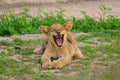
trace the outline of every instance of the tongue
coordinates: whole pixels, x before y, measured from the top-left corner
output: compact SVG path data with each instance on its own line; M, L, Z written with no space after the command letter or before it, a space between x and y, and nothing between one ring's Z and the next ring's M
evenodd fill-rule
M56 42L58 46L62 46L62 38L58 38L57 37Z

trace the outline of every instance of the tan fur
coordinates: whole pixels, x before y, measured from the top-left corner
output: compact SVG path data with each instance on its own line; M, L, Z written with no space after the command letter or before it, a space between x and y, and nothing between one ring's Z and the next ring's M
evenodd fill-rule
M41 45L40 43L41 46L40 47L35 49L34 52L36 54L42 55L44 53L48 40L48 35L49 27L47 26L40 26L40 28L39 28L41 33L43 33L42 38Z
M77 45L77 42L72 33L68 31L70 30L72 26L72 22L70 21L66 22L66 23L62 25L58 24L55 24L50 27L44 26L46 27L41 27L42 34L43 33L45 34L42 39L43 39L42 45L41 43L42 48L41 48L37 49L34 50L35 53L43 54L41 59L42 61L42 67L45 68L60 68L67 64L71 62L72 57L79 58L83 56L79 49ZM54 41L53 36L56 35L57 35L58 31L59 33L64 35L63 41L63 45L60 47L57 46ZM51 61L51 57L55 58L59 58L56 60ZM44 51L41 49L43 48L45 49Z

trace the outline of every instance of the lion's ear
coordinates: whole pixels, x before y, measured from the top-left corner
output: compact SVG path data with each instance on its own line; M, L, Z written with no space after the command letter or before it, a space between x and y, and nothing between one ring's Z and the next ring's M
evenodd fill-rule
M39 28L41 33L47 34L49 32L50 28L49 26L40 26Z
M72 21L67 21L67 22L63 24L63 27L68 31L72 28L73 24Z

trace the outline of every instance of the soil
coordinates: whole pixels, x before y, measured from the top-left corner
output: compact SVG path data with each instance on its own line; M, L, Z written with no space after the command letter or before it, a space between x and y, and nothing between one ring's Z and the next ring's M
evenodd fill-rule
M0 41L4 41L11 42L15 39L18 38L24 41L33 40L37 40L42 38L42 34L27 34L23 35L13 35L9 37L0 37ZM74 33L75 37L77 37L81 35L89 35L91 34L80 32L82 33Z
M44 11L45 13L49 13L56 14L56 11L60 10L61 9L62 9L65 17L70 18L73 16L79 18L77 17L81 17L84 15L80 12L82 11L86 11L87 13L87 15L89 15L93 17L97 18L101 15L99 15L101 12L99 8L100 5L103 4L107 6L112 8L112 10L106 14L110 15L108 14L114 15L120 17L120 0L0 0L0 13L4 13L5 11L5 13L14 12L14 13L19 14L23 11L23 8L29 8L31 10L30 13L31 15L36 16L43 16Z

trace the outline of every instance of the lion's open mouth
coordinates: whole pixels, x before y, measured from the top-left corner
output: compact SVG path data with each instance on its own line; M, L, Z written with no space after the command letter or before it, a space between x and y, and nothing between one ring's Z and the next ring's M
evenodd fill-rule
M64 35L62 34L57 35L53 36L55 42L58 47L61 47L63 44L63 39Z

